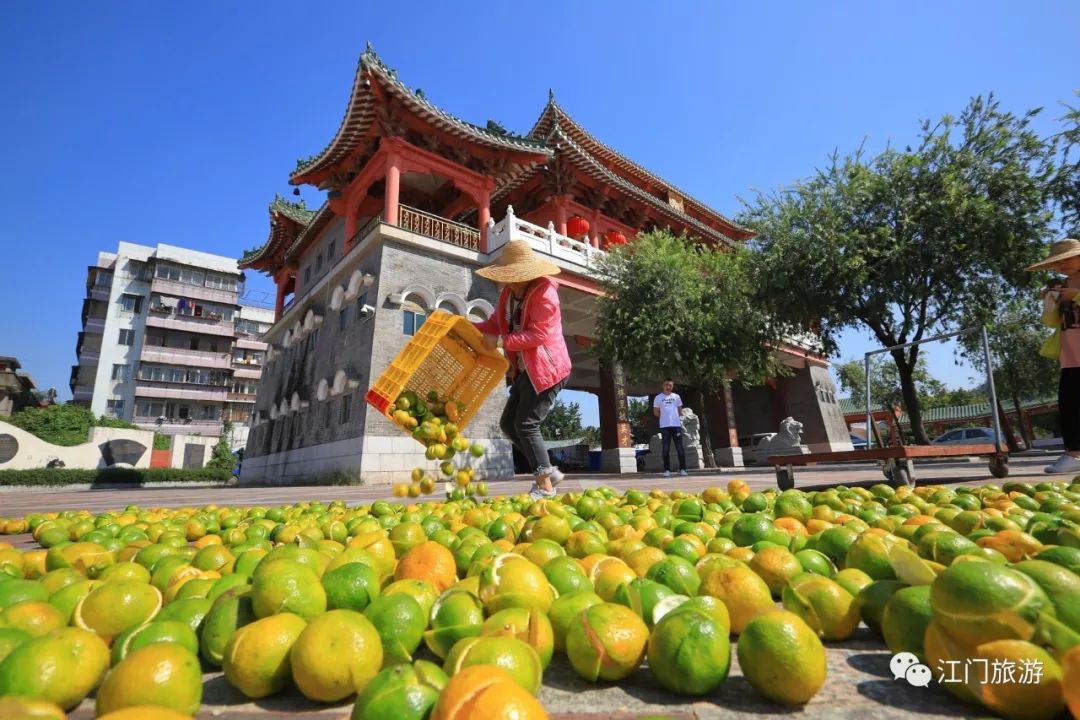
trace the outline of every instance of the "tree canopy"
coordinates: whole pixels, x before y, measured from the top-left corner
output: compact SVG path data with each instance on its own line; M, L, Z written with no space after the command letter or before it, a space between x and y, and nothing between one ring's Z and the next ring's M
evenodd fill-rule
M557 398L549 413L542 423L540 428L543 438L549 440L568 440L583 437L583 426L580 408L577 402L565 403Z
M704 397L734 378L747 385L759 384L779 370L770 345L779 340L778 330L765 309L756 300L749 265L749 252L743 248L720 250L695 244L687 238L662 230L640 234L631 244L609 253L599 264L598 278L605 293L597 299L597 351L603 361L620 362L629 376L653 382L670 375L700 388ZM703 406L695 409L703 423L702 439L706 463L712 463L711 439Z
M757 232L756 281L761 302L785 320L818 330L828 350L835 350L838 333L853 327L867 328L883 348L918 341L937 332L992 321L1000 307L1028 281L1023 268L1040 258L1050 229L1048 181L1053 173L1053 147L1030 127L1037 110L1019 115L1004 111L992 96L974 98L958 116L923 122L917 142L902 149L889 148L871 158L861 149L844 157L834 154L828 166L795 186L757 195L744 209L739 220ZM897 367L899 383L917 442L925 443L916 377L921 348L915 346L890 353Z

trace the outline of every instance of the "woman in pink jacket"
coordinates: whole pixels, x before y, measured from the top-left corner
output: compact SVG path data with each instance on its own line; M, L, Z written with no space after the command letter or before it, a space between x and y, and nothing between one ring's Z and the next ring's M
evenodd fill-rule
M494 316L476 326L494 343L501 337L503 349L510 363L512 381L509 398L500 419L501 429L528 461L536 477L536 485L529 494L534 500L555 496L554 488L564 476L550 461L539 427L552 408L571 371L571 361L564 341L557 281L551 277L561 271L556 265L536 255L527 241L513 240L505 245L496 262L477 271L479 275L500 284L500 292Z

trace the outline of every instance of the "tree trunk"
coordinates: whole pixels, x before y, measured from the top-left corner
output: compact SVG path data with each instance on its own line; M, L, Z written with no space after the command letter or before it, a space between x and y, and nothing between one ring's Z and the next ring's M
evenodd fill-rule
M1015 392L1012 397L1014 407L1020 428L1020 433L1026 449L1030 450L1033 446L1033 439L1028 431L1027 425L1024 421L1024 416L1020 400Z
M901 391L904 405L908 415L914 439L917 445L929 445L930 443L922 423L921 407L913 377L917 359L917 353L913 352L909 360L903 350L895 350L890 353L893 357L896 364L901 385Z
M711 429L708 414L709 398L712 394L708 385L702 384L698 395L700 410L695 409L699 417L699 437L701 445L700 449L702 456L702 465L706 468L715 468L715 459L713 454L712 445Z
M998 414L1001 431L1004 436L1006 446L1010 452L1014 453L1021 451L1012 431L1011 423L1008 419L1000 400L998 400L996 410Z

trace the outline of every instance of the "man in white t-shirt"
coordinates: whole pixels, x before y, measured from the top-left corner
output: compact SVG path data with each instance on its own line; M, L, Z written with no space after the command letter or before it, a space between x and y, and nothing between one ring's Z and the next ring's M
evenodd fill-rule
M669 451L673 439L679 463L679 472L680 476L686 476L686 458L682 435L681 409L683 404L680 396L673 392L674 384L670 378L664 381L662 387L663 392L655 397L653 405L653 413L659 420L659 425L662 438L662 456L664 468L664 477L671 477Z

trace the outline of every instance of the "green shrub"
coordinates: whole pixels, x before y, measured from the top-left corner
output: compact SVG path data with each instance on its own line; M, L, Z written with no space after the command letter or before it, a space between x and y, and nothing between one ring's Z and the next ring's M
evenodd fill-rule
M49 405L43 408L27 406L4 420L48 443L60 446L74 446L88 442L89 431L92 426L137 429L135 425L119 419L95 416L89 408L71 403Z
M155 432L153 442L153 450L169 450L172 446L172 437L168 435L159 432Z
M178 482L200 483L228 481L231 477L230 472L210 469L189 469L157 468L135 469L110 468L94 470L58 468L54 469L39 468L28 470L0 470L0 486L57 486L87 484L120 484L136 486L147 483Z

